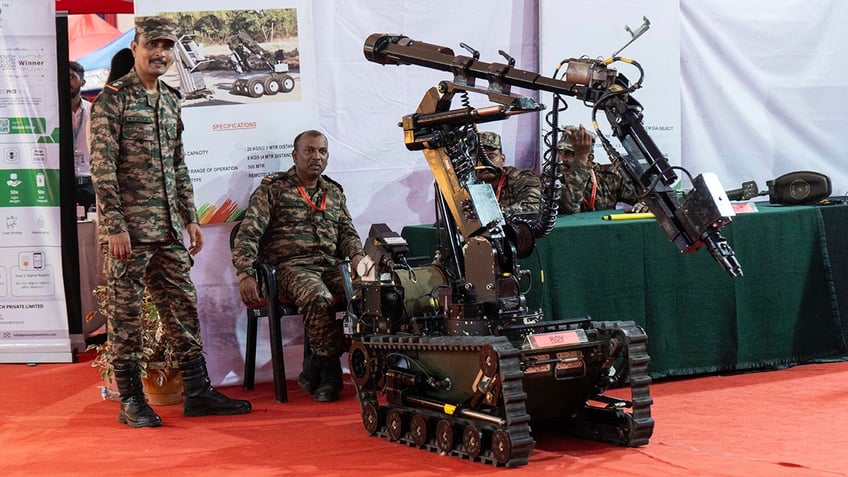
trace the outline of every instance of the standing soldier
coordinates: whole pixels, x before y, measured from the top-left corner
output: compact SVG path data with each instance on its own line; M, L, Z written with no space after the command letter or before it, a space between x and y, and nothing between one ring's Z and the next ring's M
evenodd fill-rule
M92 118L92 172L100 215L108 241L107 265L109 337L116 380L121 399L119 421L133 427L159 427L162 420L144 400L138 361L142 359L142 299L145 287L149 290L167 330L165 338L170 341L184 380L184 416L244 414L252 410L249 401L229 399L214 389L209 380L200 337L195 288L189 274L192 256L201 250L203 243L193 198L193 190L185 162L181 134L183 129L179 92L158 79L174 62L175 26L171 20L160 17L141 17L136 20L136 35L130 47L135 57L134 70L122 78L106 86L95 102ZM181 230L185 225L191 245L186 250Z
M342 372L339 358L346 349L341 321L335 319L334 295L344 295L344 290L338 264L342 259L350 258L353 271L364 254L361 241L353 225L342 186L323 174L329 158L327 138L320 131L308 130L296 135L292 156L294 164L288 171L266 177L252 194L248 208L234 241L233 263L238 273L240 294L245 304L256 303L260 298L254 267L257 260L275 266L279 294L295 303L302 314L310 347L297 382L319 402L336 401L342 388Z
M479 143L492 166L484 165L478 160L476 166L477 178L491 185L504 215L517 214L529 214L538 213L541 199L541 183L539 177L531 171L504 165L506 157L502 150L501 136L493 132L480 132L479 137Z

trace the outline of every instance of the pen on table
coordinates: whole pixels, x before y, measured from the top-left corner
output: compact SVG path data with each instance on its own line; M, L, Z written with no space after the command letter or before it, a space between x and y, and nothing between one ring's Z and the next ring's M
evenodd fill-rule
M606 215L601 218L604 220L611 220L615 221L620 220L624 220L647 219L654 218L654 214L649 212L647 213L622 213L611 215Z

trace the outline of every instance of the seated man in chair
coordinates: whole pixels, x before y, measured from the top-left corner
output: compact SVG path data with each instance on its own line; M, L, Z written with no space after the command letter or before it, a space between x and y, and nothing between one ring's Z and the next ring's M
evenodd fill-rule
M294 165L287 171L266 177L253 193L247 210L234 241L233 263L238 273L240 295L245 304L256 303L260 298L254 267L257 261L270 264L275 268L279 294L294 303L302 314L309 346L298 381L299 385L321 403L336 401L342 388L342 372L339 358L347 349L341 321L335 319L334 295L345 295L338 263L349 257L353 271L364 256L362 242L353 225L342 186L323 174L329 158L327 138L320 131L308 130L295 137L292 155Z

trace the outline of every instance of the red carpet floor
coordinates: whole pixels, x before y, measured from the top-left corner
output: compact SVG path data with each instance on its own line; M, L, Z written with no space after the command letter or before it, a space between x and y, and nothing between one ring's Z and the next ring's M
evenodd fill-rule
M233 387L223 389L229 396L251 399L255 411L246 416L184 418L180 406L156 407L166 424L162 428L131 429L116 422L118 402L100 400L98 371L90 367L91 356L84 356L75 364L0 365L0 476L122 475L324 476L389 476L422 477L450 475L569 476L848 476L848 362L799 366L785 370L660 382L651 387L656 425L650 444L640 448L625 448L555 435L549 430L535 430L536 447L527 466L504 469L422 451L367 436L360 421L357 403L349 382L339 403L316 404L290 380L288 404L275 403L271 384L259 384L252 392Z

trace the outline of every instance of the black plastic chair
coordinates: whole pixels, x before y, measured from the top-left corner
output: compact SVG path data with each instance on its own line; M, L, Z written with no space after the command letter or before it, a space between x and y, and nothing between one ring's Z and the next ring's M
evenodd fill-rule
M247 328L243 388L248 390L254 388L258 331L258 322L261 317L268 317L271 355L275 396L278 402L287 402L285 363L282 341L282 318L298 314L297 306L287 300L281 300L278 294L274 267L265 263L255 263L256 277L262 298L259 302L247 305ZM231 251L241 223L237 222L231 231L230 238Z
M269 334L275 397L278 402L287 402L286 376L284 352L282 342L282 318L300 315L297 306L289 300L279 296L278 291L275 268L269 264L260 262L253 265L256 272L261 298L259 302L247 305L246 313L247 317L247 329L243 388L248 390L253 389L255 380L256 355L258 335L258 322L260 318L267 317L269 325ZM347 305L345 296L334 295L335 312L342 312L346 310ZM230 247L232 251L241 222L235 224L230 234ZM308 337L304 331L304 358L308 354L309 344Z

